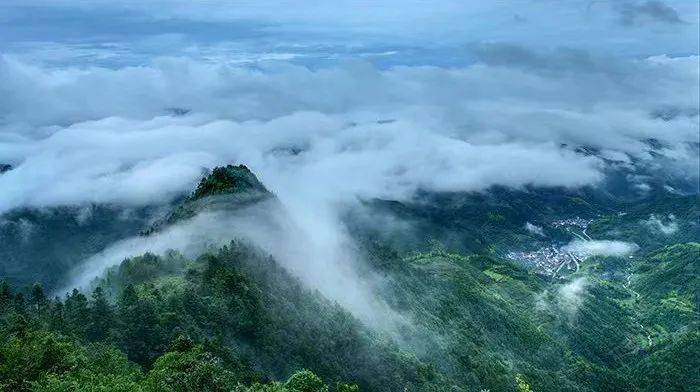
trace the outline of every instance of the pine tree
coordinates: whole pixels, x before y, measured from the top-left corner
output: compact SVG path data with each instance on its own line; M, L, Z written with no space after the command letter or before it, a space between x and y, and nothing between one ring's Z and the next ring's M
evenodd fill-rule
M284 386L290 391L299 392L328 392L328 388L319 377L309 370L301 370L294 373L286 382Z
M118 314L120 329L120 345L126 352L130 359L142 365L149 365L159 355L164 351L164 340L160 333L160 326L155 304L150 300L140 298L132 285L128 285L122 293L118 303Z
M37 282L33 285L31 290L29 303L33 311L40 312L44 309L47 303L47 298L44 292L42 284Z
M15 294L13 303L15 312L20 313L18 314L26 315L26 301L24 297L24 294L20 292L20 293Z
M12 302L12 293L8 283L3 280L0 284L0 312L6 311Z
M51 330L62 332L67 332L67 328L64 316L64 306L60 298L56 297L52 303L48 323Z
M66 333L77 336L81 338L85 337L87 328L87 323L89 319L88 302L86 297L76 289L74 289L67 297L64 303L64 316L67 330Z
M88 339L94 341L103 340L109 337L109 332L114 324L114 313L111 305L107 299L102 288L98 286L93 291L91 305L89 310L90 316L90 321L87 332Z

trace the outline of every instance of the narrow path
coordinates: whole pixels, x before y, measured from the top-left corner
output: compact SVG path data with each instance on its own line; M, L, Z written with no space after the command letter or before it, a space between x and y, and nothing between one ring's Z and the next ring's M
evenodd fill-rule
M579 234L573 231L569 228L567 226L567 231L578 238L584 241L587 241L586 238L583 237Z
M641 327L641 328L646 334L648 340L648 344L650 348L653 344L653 342L651 336L647 331L645 327L640 323L637 324Z
M623 285L623 287L634 295L635 301L639 299L641 295L630 287L631 285L631 281L633 274L634 273L630 273L627 277L626 281ZM653 346L653 341L651 337L651 335L647 330L642 324L638 322L639 327L640 327L647 338L649 347Z
M627 280L625 284L623 284L623 287L633 294L635 298L635 299L639 299L641 296L639 293L634 290L630 288L631 283L631 279L633 275L633 273L631 273L627 276Z
M586 232L587 228L588 227L584 228L582 232L585 237L589 240L593 240L592 239Z

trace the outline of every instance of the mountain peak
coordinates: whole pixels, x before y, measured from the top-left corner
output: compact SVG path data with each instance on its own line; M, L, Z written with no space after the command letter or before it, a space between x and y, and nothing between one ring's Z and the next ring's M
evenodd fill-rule
M209 196L228 194L243 193L253 191L268 193L268 190L246 166L241 164L237 166L233 165L222 166L214 168L209 174L202 179L191 196L192 201Z
M269 199L274 196L245 165L229 165L216 167L201 179L194 192L184 200L165 218L157 221L146 230L139 234L148 235L176 222L191 218L203 211L233 210Z

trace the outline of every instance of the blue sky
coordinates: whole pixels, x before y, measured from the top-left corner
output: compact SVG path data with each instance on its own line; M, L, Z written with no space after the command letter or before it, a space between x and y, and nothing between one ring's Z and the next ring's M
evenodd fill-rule
M65 0L42 1L7 0L0 3L0 50L4 53L52 64L94 64L109 66L144 64L163 56L184 56L214 61L232 62L290 60L312 66L322 66L349 59L360 59L384 66L401 64L414 65L458 66L475 62L475 49L486 44L506 44L545 52L565 48L572 48L605 55L645 57L654 55L683 56L698 53L698 2L693 0L669 1L585 1L523 0L486 2L468 1L237 1L93 1Z

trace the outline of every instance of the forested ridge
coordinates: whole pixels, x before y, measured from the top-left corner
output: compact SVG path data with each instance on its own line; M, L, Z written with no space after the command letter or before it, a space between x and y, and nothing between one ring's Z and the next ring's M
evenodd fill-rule
M371 207L383 215L388 210L413 222L413 232L397 234L361 219L347 222L365 262L363 272L383 277L375 293L398 314L394 329L366 325L340 305L304 285L273 257L247 239L237 239L191 258L174 251L129 257L99 276L87 289L72 289L67 295L39 281L31 287L4 280L0 285L0 388L9 391L284 391L619 391L698 390L698 262L697 206L693 199L671 196L637 204L630 215L605 210L593 196L573 202L575 195L553 203L551 194L526 195L495 190L488 201L477 195L446 203L442 209L376 201ZM536 247L543 240L539 234L523 233L521 220L545 221L566 213L591 216L590 233L597 236L614 235L637 240L642 246L634 258L591 255L578 270L556 280L505 257L500 250L507 241ZM231 166L214 170L174 211L140 234L145 237L222 203L253 203L271 196L247 168ZM670 235L651 235L638 221L660 211L672 211L682 230ZM440 228L450 226L465 239L459 247L449 245L458 240ZM542 203L553 206L542 215L526 212ZM566 230L552 229L550 237L566 237ZM475 213L467 207L478 203L485 209Z

